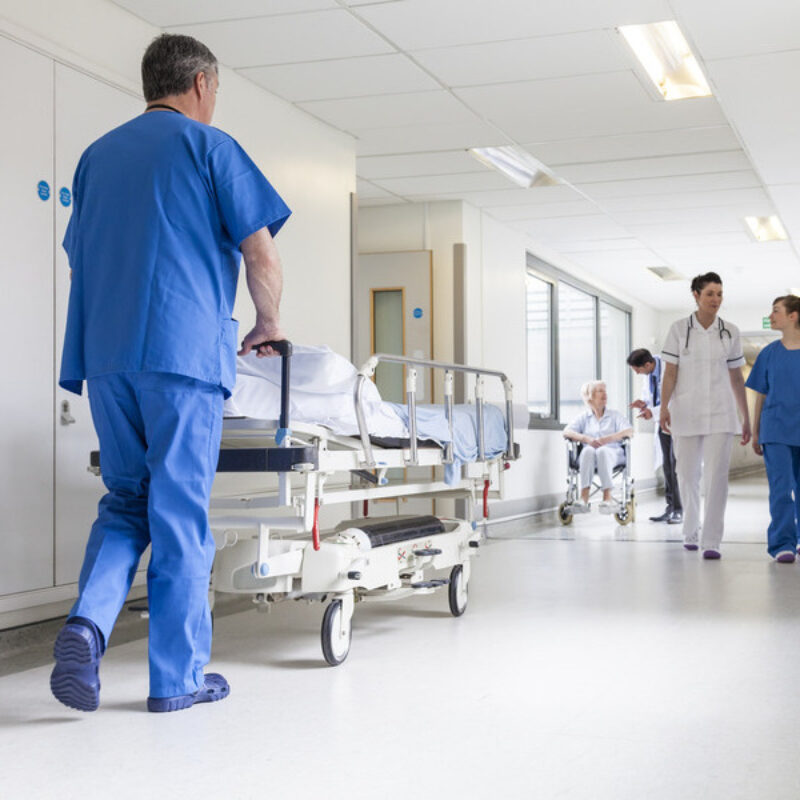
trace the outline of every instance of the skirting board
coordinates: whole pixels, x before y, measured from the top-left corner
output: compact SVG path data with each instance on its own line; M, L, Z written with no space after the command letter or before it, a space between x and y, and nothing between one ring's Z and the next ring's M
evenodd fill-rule
M497 501L490 503L490 515L489 524L503 522L548 512L555 512L564 500L564 493L542 495L514 500ZM655 490L657 483L655 477L635 482L634 488L637 494ZM482 508L476 504L475 511L475 519L481 520Z

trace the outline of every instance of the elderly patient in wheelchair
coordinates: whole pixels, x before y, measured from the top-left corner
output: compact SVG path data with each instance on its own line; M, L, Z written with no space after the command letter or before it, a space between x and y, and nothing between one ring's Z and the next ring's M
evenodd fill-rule
M623 489L624 498L619 504L612 499L613 476L627 465L627 440L632 436L633 430L629 421L623 414L607 407L607 391L604 381L590 381L581 386L581 395L588 409L569 424L563 432L565 438L577 444L577 448L571 446L569 455L570 471L579 470L580 499L573 497L568 498L570 517L572 513L588 513L590 509L589 501L595 471L599 478L602 500L599 505L600 513L609 514L623 512L627 503L627 492L629 480L626 472ZM577 465L573 462L577 455Z

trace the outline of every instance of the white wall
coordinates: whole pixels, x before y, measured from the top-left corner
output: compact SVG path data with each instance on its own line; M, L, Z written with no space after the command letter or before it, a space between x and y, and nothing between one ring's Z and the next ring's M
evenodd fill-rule
M531 253L586 282L602 288L594 277L562 257L468 204L456 202L367 207L359 211L359 252L397 250L432 249L434 258L435 314L434 350L438 359L451 360L453 339L452 244L465 242L467 254L467 363L504 371L515 386L515 403L524 403L527 374L525 303L526 252ZM515 433L524 457L506 474L507 509L552 506L556 497L563 494L565 486L565 449L560 431L528 430L524 426ZM617 291L614 296L633 307L633 346L654 346L658 333L658 316L653 309ZM634 476L640 481L652 481L654 475L652 449L652 423L643 423L634 440ZM502 395L487 388L490 399L501 400Z
M281 316L287 336L301 343L326 343L339 352L350 353L350 223L349 196L355 189L355 140L327 126L228 69L222 68L215 125L236 137L291 207L294 214L276 239L286 272ZM61 61L77 67L130 92L140 95L140 61L146 46L162 31L106 0L4 0L0 9L0 31ZM245 333L255 319L242 279L235 313Z

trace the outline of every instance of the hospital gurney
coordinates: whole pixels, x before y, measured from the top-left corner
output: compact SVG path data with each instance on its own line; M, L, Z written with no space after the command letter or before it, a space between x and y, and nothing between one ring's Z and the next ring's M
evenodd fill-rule
M479 500L484 518L488 516L488 498L502 496L504 470L519 454L513 440L512 385L502 372L382 354L373 355L356 375L353 400L358 424L358 436L339 435L325 426L304 422L291 424L289 418L291 343L273 343L282 356L280 419L275 421L246 418L225 419L218 472L264 476L260 486L212 499L209 520L218 547L211 581L214 591L251 595L262 606L290 598L327 602L321 626L322 652L327 663L338 666L348 656L351 640L351 620L356 603L430 593L447 585L450 613L459 617L466 609L471 559L479 547L481 535L473 515ZM375 439L370 434L364 409L365 387L381 361L405 365L408 440ZM466 413L474 423L476 460L463 464L458 477L391 481L386 473L394 468L452 466L455 461L453 446L460 409L453 403L454 373L474 374L474 403ZM433 369L443 371L444 418L450 434L446 442L418 441L417 369ZM465 519L418 516L368 517L370 501L412 497L466 500ZM490 413L503 414L484 402L484 381L489 378L502 382L505 398L505 433L500 452L487 449L486 420ZM319 507L332 504L360 507L363 516L346 520L327 533L320 532ZM448 570L446 578L430 574ZM461 433L472 426L460 424Z

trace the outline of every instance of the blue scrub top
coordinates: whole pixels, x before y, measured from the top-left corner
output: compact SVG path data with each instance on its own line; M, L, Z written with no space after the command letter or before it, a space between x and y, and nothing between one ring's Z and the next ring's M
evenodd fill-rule
M759 354L746 382L746 386L766 396L762 410L759 431L759 443L778 443L800 447L800 350L787 350L779 340L766 345Z
M227 397L234 386L238 324L232 317L241 256L239 246L245 238L265 226L274 237L292 212L237 142L224 132L165 109L142 114L97 140L82 154L73 182L73 210L63 244L73 271L59 385L80 395L83 379L111 373L153 371L180 374L222 387Z

